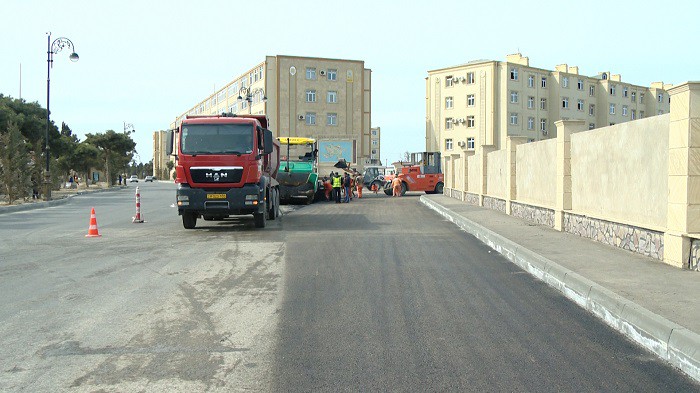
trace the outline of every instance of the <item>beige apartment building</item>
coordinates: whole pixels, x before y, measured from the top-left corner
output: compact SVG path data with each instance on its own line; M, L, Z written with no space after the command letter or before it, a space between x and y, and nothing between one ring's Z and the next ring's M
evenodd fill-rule
M364 67L364 61L276 55L268 56L262 62L235 78L213 94L205 97L175 118L170 128L174 128L188 115L219 114L225 112L239 114L267 114L269 121L269 127L277 137L309 137L319 140L320 166L321 173L329 173L339 158L343 158L353 166L360 168L380 159L378 138L375 147L371 129L371 70ZM168 161L161 151L154 151L154 157ZM154 135L154 149L158 149L163 143L156 143Z
M521 136L533 141L557 137L554 123L560 120L584 120L589 130L638 119L669 113L669 96L666 90L672 86L657 82L646 87L623 82L621 75L603 71L594 76L580 75L578 67L565 64L556 66L553 71L529 66L529 59L519 53L507 56L506 61L479 60L452 67L428 71L426 82L426 150L431 151L441 151L444 156L459 155L484 145L496 150L504 148L506 136Z

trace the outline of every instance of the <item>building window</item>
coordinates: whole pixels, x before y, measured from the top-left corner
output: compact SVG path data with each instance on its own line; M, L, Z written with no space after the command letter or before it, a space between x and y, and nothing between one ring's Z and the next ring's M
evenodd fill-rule
M547 81L547 77L542 77L541 80L541 86L542 88L546 88Z
M636 92L631 92L631 100L632 102L636 102Z
M528 78L528 87L533 88L534 86L534 82L535 78L534 75L529 75Z
M328 91L327 94L327 102L330 103L337 103L337 92L335 91Z
M453 77L451 76L447 76L445 80L445 86L448 87L452 87L453 85Z
M371 135L373 136L377 136L378 134L377 130L375 129L376 130L371 130Z
M305 116L306 124L307 125L316 125L316 113L311 112L307 112Z
M475 77L474 72L470 72L468 73L467 74L467 84L471 84L475 83Z
M596 86L593 85L589 86L589 96L593 97L594 95L595 97L595 87Z
M547 99L545 98L541 98L540 101L540 109L542 110L546 110L547 108Z
M529 130L533 130L534 128L534 123L535 119L533 117L529 117L528 120L527 129Z
M610 95L614 96L615 94L616 96L616 85L612 84L610 84L610 89L609 87Z
M449 138L445 140L445 149L448 150L452 150L453 148L453 140L450 138Z
M644 93L640 93L640 97L639 101L641 105L642 104L644 103L644 98L645 94Z
M330 126L337 126L337 114L335 113L328 113L327 116L327 125Z
M471 115L473 116L467 116L467 127L470 128L474 128L475 126L475 116Z
M445 108L447 109L449 109L453 108L453 97L450 96L445 98Z
M569 78L567 77L563 77L562 80L562 85L564 88L568 88L569 80Z
M335 69L328 69L327 72L327 79L330 81L336 81L337 79L337 70Z
M578 99L577 102L577 107L578 111L583 111L585 105L584 100L580 99Z
M306 102L316 102L316 90L306 90Z
M626 105L623 105L622 110L622 116L627 116L628 108Z
M467 140L467 148L473 150L475 147L475 138L473 137L468 137Z
M631 119L634 120L636 119L636 110L633 109L631 112Z
M316 68L307 67L306 70L306 79L311 80L316 80Z
M589 116L595 116L595 104L590 104L589 107Z
M518 103L518 92L516 91L511 91L510 98L510 102L513 103Z
M628 87L623 87L623 97L626 97L624 98L628 97Z
M533 96L529 96L528 99L528 103L527 105L528 109L534 109L534 98Z
M589 123L589 125L588 129L591 130L595 128L595 124L593 123Z
M540 131L546 132L545 131L547 130L546 125L547 127L547 119L545 118L541 118L540 121Z
M645 112L643 111L639 111L639 118L642 119L645 117Z
M584 81L582 79L578 79L577 85L577 89L583 91L584 89Z
M510 79L516 81L518 80L518 68L514 67L511 67L510 74Z
M454 125L453 118L450 117L445 119L445 129L453 129Z
M374 146L378 146L378 141L376 140L372 140L372 145Z
M467 106L470 107L474 107L475 105L475 95L473 94L469 94L471 95L467 95Z
M663 94L658 94L658 102L661 103L663 102Z
M563 97L562 100L562 108L564 109L568 109L569 107L569 101L568 97Z
M615 113L615 104L613 104L611 103L609 107L609 114L614 115Z
M518 125L518 114L514 112L510 114L510 124L513 125Z

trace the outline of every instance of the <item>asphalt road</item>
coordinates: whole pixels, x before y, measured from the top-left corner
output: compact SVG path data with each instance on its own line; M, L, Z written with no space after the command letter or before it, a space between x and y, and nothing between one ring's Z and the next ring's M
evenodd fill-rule
M325 203L287 208L287 214L264 229L254 229L251 217L211 223L198 220L198 229L184 230L174 207L174 186L165 183L141 184L144 224L132 224L135 188L79 197L64 206L0 215L0 391L15 391L495 391L700 391L695 383L629 341L420 204L417 197L390 198L382 195L344 204ZM94 205L102 238L86 238L90 210Z

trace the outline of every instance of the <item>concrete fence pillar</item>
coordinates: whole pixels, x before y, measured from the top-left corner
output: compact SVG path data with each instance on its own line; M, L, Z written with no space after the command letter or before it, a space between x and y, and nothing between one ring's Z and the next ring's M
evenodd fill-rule
M554 226L556 230L564 231L564 213L572 209L571 156L571 134L587 130L585 121L581 120L559 120L554 123L557 129L557 134L556 138L557 142L556 167L557 178L556 189L556 204Z
M687 267L690 255L691 239L688 234L700 234L700 82L686 82L668 90L671 97L669 135L668 188L668 202L667 229L664 235L664 262L677 267Z
M516 178L516 156L517 146L521 144L527 143L528 137L522 137L508 136L506 140L507 158L507 168L508 172L506 180L506 214L511 215L511 202L516 199L517 195Z
M468 161L469 157L473 156L475 153L474 149L465 150L465 151L463 155L464 159L463 168L464 172L463 181L464 185L463 194L463 200L466 200L466 193L468 192L469 188L468 184L469 178L469 166Z

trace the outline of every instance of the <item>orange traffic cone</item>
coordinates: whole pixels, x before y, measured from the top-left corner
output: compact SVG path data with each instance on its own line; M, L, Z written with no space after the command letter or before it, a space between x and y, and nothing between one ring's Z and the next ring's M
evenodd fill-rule
M88 233L85 237L102 237L99 233L97 224L95 211L94 206L91 211L90 223Z

